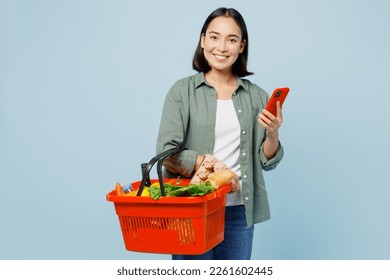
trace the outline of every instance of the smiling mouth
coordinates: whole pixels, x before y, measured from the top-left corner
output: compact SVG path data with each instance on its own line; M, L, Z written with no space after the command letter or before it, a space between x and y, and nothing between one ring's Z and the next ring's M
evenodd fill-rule
M214 57L218 60L222 60L220 61L225 60L230 56L228 56L218 55L214 54Z

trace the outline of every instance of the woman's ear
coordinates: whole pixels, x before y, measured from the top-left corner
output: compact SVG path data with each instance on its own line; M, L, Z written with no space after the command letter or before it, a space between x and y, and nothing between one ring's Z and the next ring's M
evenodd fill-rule
M242 53L245 48L246 44L246 40L244 40L241 42L241 46L240 53Z
M204 41L205 37L203 32L201 35L200 41L201 45L201 48L204 48Z

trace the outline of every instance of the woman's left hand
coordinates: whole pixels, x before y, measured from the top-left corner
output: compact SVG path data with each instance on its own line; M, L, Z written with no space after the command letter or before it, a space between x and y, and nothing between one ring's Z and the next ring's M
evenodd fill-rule
M278 137L278 129L280 128L283 121L282 112L281 106L279 100L276 104L277 110L277 116L275 116L267 110L263 109L261 114L259 114L258 119L259 123L265 128L267 136L272 138L272 136Z
M236 174L234 174L234 176L232 180L231 179L232 187L230 192L236 192L240 190L239 176Z

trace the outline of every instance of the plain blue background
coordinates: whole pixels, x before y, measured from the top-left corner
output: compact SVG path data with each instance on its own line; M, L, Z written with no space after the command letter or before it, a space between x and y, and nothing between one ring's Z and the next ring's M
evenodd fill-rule
M311 1L307 0L245 1L76 1L6 1L0 3L0 176L1 192L0 215L0 259L170 259L167 255L126 252L113 205L104 198L117 182L126 183L140 179L140 164L154 156L156 137L164 98L171 85L178 79L193 74L191 62L202 24L211 11L221 6L235 7L245 17L249 32L249 69L256 74L248 78L269 92L280 85L292 88L283 110L285 120L281 132L281 139L285 148L285 158L275 171L265 173L273 219L256 226L253 259L390 259L390 190L388 181L389 133L388 105L390 101L388 84L390 69L389 2L353 0Z

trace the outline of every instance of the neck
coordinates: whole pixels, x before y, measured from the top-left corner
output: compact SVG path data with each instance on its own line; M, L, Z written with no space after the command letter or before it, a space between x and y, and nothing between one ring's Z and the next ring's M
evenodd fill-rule
M210 70L209 72L205 73L205 77L207 81L211 84L226 84L235 85L237 81L236 76L232 74L234 73L228 72L223 72Z

